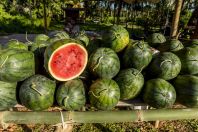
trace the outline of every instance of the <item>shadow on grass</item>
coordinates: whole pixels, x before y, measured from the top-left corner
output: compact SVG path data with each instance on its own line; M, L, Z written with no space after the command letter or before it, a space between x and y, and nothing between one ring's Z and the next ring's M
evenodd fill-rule
M102 131L103 132L113 132L108 128L106 127L101 124L97 123L93 124L93 127L94 125L97 129Z

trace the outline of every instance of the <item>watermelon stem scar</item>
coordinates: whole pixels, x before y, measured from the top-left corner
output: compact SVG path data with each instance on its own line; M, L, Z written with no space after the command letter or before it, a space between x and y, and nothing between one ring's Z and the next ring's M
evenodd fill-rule
M161 62L160 67L166 62L168 62L172 63L172 61L170 60L165 60Z
M2 68L4 64L5 64L8 59L8 56L6 56L5 60L3 62L0 66L0 68Z
M103 56L101 56L100 58L99 56L98 63L94 66L93 70L94 72L96 68L100 65L101 61L102 58L103 60Z
M63 103L62 101L63 105L67 105L68 101L67 101L69 98L69 96L67 96L63 99Z
M143 66L137 74L134 75L137 76L141 73L145 66Z
M89 94L92 94L95 98L99 98L100 96L95 95L93 91L89 91Z
M36 89L36 84L32 83L31 86L31 88L41 95L42 96L44 95L39 91Z
M88 58L88 56L87 52L85 48L79 44L75 43L67 43L61 42L63 43L61 46L57 44L60 47L55 47L57 46L51 47L56 49L52 49L52 53L49 58L48 65L48 70L53 77L57 80L62 81L66 81L71 80L79 76L84 70L86 66ZM56 43L55 44L56 46Z

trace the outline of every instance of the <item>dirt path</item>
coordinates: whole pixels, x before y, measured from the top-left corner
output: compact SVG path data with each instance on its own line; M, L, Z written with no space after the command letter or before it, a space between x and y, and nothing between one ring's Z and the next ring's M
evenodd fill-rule
M22 42L27 42L26 38L26 34L11 34L13 35L4 36L0 36L0 44L6 44L9 40L14 39L16 39ZM37 34L28 34L27 37L29 41L33 41L36 35Z

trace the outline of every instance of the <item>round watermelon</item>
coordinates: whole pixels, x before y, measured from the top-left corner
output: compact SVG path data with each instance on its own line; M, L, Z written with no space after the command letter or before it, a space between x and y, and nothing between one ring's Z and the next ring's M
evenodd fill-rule
M176 99L176 92L173 86L168 82L162 79L158 78L156 79L152 79L146 82L145 87L143 93L143 98L144 102L151 106L155 108L164 108L171 107L174 103Z
M6 82L0 81L0 110L8 110L8 109L13 107L17 104L16 95L16 87L17 83L16 82L10 83L12 82Z
M49 34L50 38L48 40L49 43L54 43L56 41L63 39L69 39L70 38L69 34L68 34L64 31L55 31L50 33Z
M24 43L14 39L10 40L7 44L4 45L4 49L10 48L13 49L26 50L28 50L28 45Z
M114 108L117 104L120 98L120 91L119 87L116 82L110 79L97 79L90 87L89 94L89 98L91 105L97 108L97 109L104 110L110 110Z
M147 44L148 43L141 42L143 41L139 41L135 43L128 46L125 51L123 57L123 63L126 69L127 68L134 68L140 70L141 70L148 66L149 62L150 63L152 59L152 52L150 48Z
M85 89L83 83L80 79L74 79L76 80L72 80L65 82L58 87L56 94L56 99L60 107L61 106L63 109L68 110L78 110L84 106L86 101L85 93Z
M160 33L155 33L151 34L147 39L147 43L148 42L150 46L155 47L157 47L161 44L166 42L166 39L164 35Z
M182 42L176 39L172 39L170 40L165 43L160 45L157 49L161 52L167 52L168 51L173 52L178 51L184 48L183 44L181 43Z
M19 90L19 98L22 104L23 105L29 109L32 110L37 111L44 110L48 108L53 105L54 100L54 96L56 84L55 82L49 79L44 76L40 75L34 75L23 82Z
M135 98L140 92L141 91L144 84L144 78L140 71L137 70L133 68L129 68L131 69L125 69L120 71L116 77L115 80L119 86L120 90L120 99L123 100L127 100Z
M31 76L35 74L35 63L34 54L30 51L23 50L9 49L4 49L6 50L1 50L0 55L0 80L10 82L15 82L22 81Z
M76 35L75 39L79 40L87 47L89 44L89 38L86 34L85 31L80 31L82 32L79 32L77 36Z
M116 76L120 69L120 63L119 59L117 55L112 49L108 48L100 48L91 54L88 63L88 67L91 73L95 76L101 78L108 78L110 79Z
M64 40L60 40L53 43L46 48L44 55L44 62L45 68L49 73L52 77L59 81L66 81L71 80L79 76L84 70L87 64L88 56L86 49L82 46L80 42L72 39L62 39Z
M177 101L184 105L188 107L198 107L198 78L197 76L189 75L180 75L174 80L173 84L176 90L177 94Z
M44 41L40 40L39 42L35 43L33 43L30 47L30 52L31 50L34 54L35 60L35 72L38 74L45 74L44 61L44 54L46 47L50 44L46 41Z
M101 47L102 41L103 40L96 38L98 39L94 39L90 40L90 42L88 46L86 48L88 52L88 54L90 54L94 52L94 51L100 47Z
M193 39L188 43L191 43L187 46L198 46L198 39Z
M103 46L106 47L112 48L115 52L119 52L121 51L128 45L129 41L129 34L127 30L121 26L119 25L114 25L112 26L106 30L104 34L102 35L103 43L104 43Z
M46 41L50 38L46 35L44 34L38 34L34 39L34 40L35 43L39 43L45 41Z
M195 47L187 47L177 52L176 53L179 58L180 58L182 66L181 67L181 74L198 74L198 48L197 46Z
M164 52L160 54L154 58L149 67L149 73L155 77L161 78L165 80L170 80L174 78L180 73L181 67L181 62L179 58L174 54L170 52Z

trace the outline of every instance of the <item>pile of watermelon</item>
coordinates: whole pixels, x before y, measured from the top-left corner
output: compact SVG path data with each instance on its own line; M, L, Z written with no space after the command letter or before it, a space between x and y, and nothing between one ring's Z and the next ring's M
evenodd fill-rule
M99 110L111 110L115 108L119 101L132 100L138 98L150 106L156 108L171 108L175 102L177 102L187 107L198 107L198 40L192 40L182 44L179 40L169 39L159 33L152 34L144 41L139 41L130 39L130 35L126 29L121 26L114 25L108 28L101 37L93 38L88 37L85 32L82 32L72 38L65 31L59 31L53 32L47 35L43 34L37 35L33 42L24 43L17 40L11 40L6 44L1 45L0 50L0 110L6 110L13 107L17 104L20 104L31 110L36 111L45 110L52 106L58 106L65 110L79 110L87 104Z

